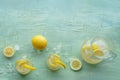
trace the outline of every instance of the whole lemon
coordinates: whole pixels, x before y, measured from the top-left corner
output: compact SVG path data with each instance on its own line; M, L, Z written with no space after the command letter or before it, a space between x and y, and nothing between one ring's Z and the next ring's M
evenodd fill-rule
M37 35L32 38L32 43L33 47L39 50L44 50L42 49L46 48L47 44L47 41L45 37L41 35Z

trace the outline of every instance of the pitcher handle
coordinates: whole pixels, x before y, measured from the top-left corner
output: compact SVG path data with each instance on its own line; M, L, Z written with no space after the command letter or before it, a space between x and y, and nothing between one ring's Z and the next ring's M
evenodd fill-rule
M106 61L110 61L114 60L117 56L118 55L111 50L109 54L111 55L106 59L104 60Z

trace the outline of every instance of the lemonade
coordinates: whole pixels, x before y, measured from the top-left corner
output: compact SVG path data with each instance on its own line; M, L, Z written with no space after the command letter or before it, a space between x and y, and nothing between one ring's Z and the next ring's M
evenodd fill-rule
M98 59L93 56L96 54L93 54L92 49L90 46L87 45L83 46L83 47L81 51L81 55L84 60L88 63L94 64L98 63L102 61L101 59Z
M93 64L101 63L100 62L106 59L112 58L113 56L113 54L109 48L108 44L107 43L104 39L100 38L94 38L96 39L91 39L86 41L83 45L81 49L81 54L82 58L88 63Z
M47 64L49 68L49 69L53 70L57 70L61 68L60 67L66 68L66 65L61 61L61 57L57 54L52 54L48 59Z
M36 69L37 68L30 66L32 65L31 62L25 59L20 59L22 60L18 60L16 63L16 68L19 73L25 75L31 72L31 71Z

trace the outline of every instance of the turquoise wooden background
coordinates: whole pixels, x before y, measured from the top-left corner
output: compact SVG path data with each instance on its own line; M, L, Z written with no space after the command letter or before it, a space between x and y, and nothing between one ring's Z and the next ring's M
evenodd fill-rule
M120 80L120 0L0 0L0 54L0 80ZM117 55L117 57L115 60L108 63L101 64L97 65L90 65L85 63L82 59L80 55L80 47L84 40L91 37L95 36L98 35L104 35L107 37L111 38L114 44L113 46L115 51ZM47 58L50 53L59 53L62 57L63 61L67 64L67 69L65 70L62 69L56 72L52 72L47 68L46 63ZM37 67L37 70L33 72L26 76L22 76L16 72L15 67L15 61L21 58L26 57L30 59L33 63L33 65ZM47 38L48 42L48 44L47 48L43 51L38 51L34 50L31 44L31 38L35 35L39 35L37 34L41 34L43 35ZM14 58L8 59L3 56L3 49L9 45L13 46L17 45L20 47L20 51L16 51ZM69 67L69 60L71 57L75 57L79 58L82 62L83 66L81 70L77 72L72 71Z

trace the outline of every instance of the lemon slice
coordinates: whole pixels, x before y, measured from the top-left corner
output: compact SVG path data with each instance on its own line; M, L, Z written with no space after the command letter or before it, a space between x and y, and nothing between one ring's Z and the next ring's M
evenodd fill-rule
M23 66L28 69L32 70L36 70L36 68L31 66L27 64L24 64Z
M92 44L92 47L94 51L99 50L100 49L98 45L96 44Z
M3 54L7 57L12 57L14 54L14 48L10 46L9 46L5 48L3 53L5 53Z
M76 71L81 69L82 65L81 61L79 59L75 58L71 60L70 63L70 67L71 69Z
M92 45L94 53L96 56L103 56L104 55L103 50L102 52L97 44L94 44Z

